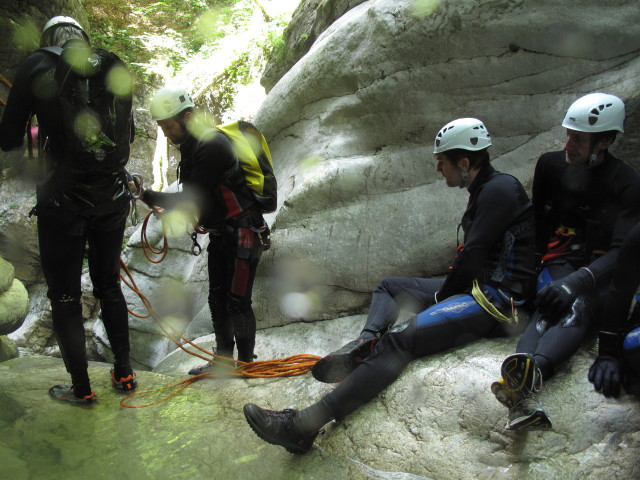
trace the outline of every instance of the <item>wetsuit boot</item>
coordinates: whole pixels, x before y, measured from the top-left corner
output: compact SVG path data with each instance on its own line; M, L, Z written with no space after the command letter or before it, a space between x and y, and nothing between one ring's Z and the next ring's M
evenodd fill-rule
M492 384L491 389L497 400L504 405L509 408L509 420L506 426L506 430L543 429L551 427L551 423L547 415L538 402L535 395L540 390L542 383L542 375L533 356L525 353L516 353L506 358L503 363L501 369L502 378Z

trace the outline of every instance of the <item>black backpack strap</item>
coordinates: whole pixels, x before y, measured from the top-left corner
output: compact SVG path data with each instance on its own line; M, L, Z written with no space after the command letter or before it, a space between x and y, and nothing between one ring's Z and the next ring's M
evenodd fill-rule
M63 49L60 47L54 46L51 46L47 47L42 47L38 50L41 51L46 52L50 54L54 55L58 57L61 56Z

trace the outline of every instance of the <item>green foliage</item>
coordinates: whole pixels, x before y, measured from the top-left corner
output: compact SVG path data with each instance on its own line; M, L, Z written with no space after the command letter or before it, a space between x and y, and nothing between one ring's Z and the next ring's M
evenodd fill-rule
M259 44L263 49L266 60L280 61L284 57L285 51L285 47L284 32L289 22L281 18L280 18L271 24L269 29L264 39Z
M83 0L89 20L92 45L112 51L120 56L135 74L137 84L157 85L154 75L167 76L177 72L191 59L197 56L201 58L218 49L223 38L243 31L251 23L255 10L260 9L268 23L260 27L247 51L234 53L235 60L230 63L219 77L214 88L223 112L233 107L233 101L239 85L247 84L262 73L266 58L280 60L286 51L283 33L288 23L288 18L282 17L269 18L256 0Z
M93 45L116 53L140 76L146 74L145 65L158 55L168 56L167 64L177 70L186 60L186 56L195 52L204 45L213 43L225 34L221 27L236 20L240 20L252 11L246 8L238 12L233 8L234 0L138 0L134 1L110 0L85 0L85 6L91 27L91 36ZM170 37L183 48L174 48L168 47L160 51L149 43L150 36Z
M251 58L248 52L244 52L225 69L218 82L219 88L217 95L217 99L220 105L221 112L233 108L234 99L238 86L242 84L247 84L251 79Z

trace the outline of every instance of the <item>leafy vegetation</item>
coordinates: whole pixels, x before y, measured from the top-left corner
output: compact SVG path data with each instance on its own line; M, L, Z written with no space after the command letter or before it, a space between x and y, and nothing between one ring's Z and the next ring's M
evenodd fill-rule
M215 52L233 48L233 54L225 59L211 78L216 78L210 88L216 97L215 114L220 115L233 108L234 100L240 85L247 85L260 76L268 58L280 58L284 51L283 33L288 23L289 14L269 16L262 6L260 0L83 0L89 20L92 45L115 52L124 60L136 77L136 84L140 86L149 85L154 86L181 71L186 64L197 58L211 58ZM240 44L226 39L250 30L252 37L251 42L235 50ZM262 18L257 27L256 18Z
M92 41L95 46L114 51L143 79L149 73L146 67L155 57L165 57L167 65L175 72L187 61L189 57L205 47L214 47L219 40L248 23L257 4L250 0L128 0L85 0L85 6L90 23ZM281 30L286 26L286 22L279 21L277 27ZM277 41L275 33L273 41Z
M95 46L114 51L138 74L146 74L145 64L158 55L166 56L168 65L176 70L187 60L187 56L196 52L204 45L210 45L225 35L224 30L218 27L228 24L237 17L234 0L132 0L123 2L122 0L85 0L85 6L90 23L92 41ZM151 42L151 37L158 37L165 41Z

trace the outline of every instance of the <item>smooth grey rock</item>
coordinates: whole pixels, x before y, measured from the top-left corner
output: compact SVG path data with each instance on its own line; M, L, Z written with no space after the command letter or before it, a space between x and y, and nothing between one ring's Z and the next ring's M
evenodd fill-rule
M319 35L334 21L347 11L366 0L305 0L300 3L284 33L281 47L272 53L269 61L266 66L260 82L268 93L282 76L309 50Z
M15 270L12 264L0 257L0 293L5 291L9 289L13 283Z
M5 335L14 331L19 328L28 312L29 302L28 292L20 280L14 279L10 288L0 293L0 335Z
M296 457L259 439L245 422L241 408L248 401L271 409L301 408L319 399L334 386L317 382L309 375L275 379L243 379L222 375L197 382L166 402L139 410L121 408L117 403L124 397L111 389L107 364L91 363L89 371L99 402L90 408L79 408L47 398L46 388L69 380L61 360L43 357L23 357L0 364L0 399L5 407L0 414L0 425L4 426L0 442L0 461L11 455L11 468L26 469L32 478L52 478L72 467L77 474L87 476L106 469L113 456L105 454L117 441L119 458L127 462L131 478L215 475L222 480L236 478L281 479L316 478L357 479L479 479L634 478L640 443L640 402L626 393L614 401L595 392L585 376L594 354L593 345L581 351L550 381L545 383L540 398L555 426L550 432L505 433L506 409L490 394L490 384L497 379L502 358L513 351L514 339L487 339L468 346L414 361L395 383L340 424L329 424L308 455ZM260 359L278 358L298 353L312 353L340 346L360 329L363 317L351 317L309 325L291 325L258 332ZM187 377L183 372L198 359L185 361L183 351L169 356L158 369L179 375L175 378L139 370L140 392L172 385ZM128 404L144 405L168 396L171 390L130 398ZM133 462L139 447L151 461Z
M10 179L0 182L0 254L15 267L15 276L29 286L42 281L42 274L39 260L38 239L35 217L29 218L29 212L36 203L34 184L16 179ZM0 152L0 159L4 153Z
M6 336L0 336L0 362L19 357L19 352L16 343L11 340Z
M582 3L579 15L568 3L557 2L546 10L526 3L489 0L469 3L431 2L439 7L429 15L417 17L413 1L369 0L349 9L320 33L310 49L276 84L253 121L269 139L279 184L279 210L265 217L272 227L272 249L263 255L255 282L253 300L259 329L334 318L365 312L373 289L387 276L440 276L451 263L457 241L456 230L467 200L467 192L447 188L435 168L431 146L437 130L452 118L475 115L485 121L493 137L492 157L495 167L518 178L530 189L535 162L542 153L562 147L563 129L559 126L568 105L581 94L600 89L622 96L627 104L627 125L640 125L638 86L640 28L632 19L639 13L637 4L623 2L599 16L601 5L593 0ZM140 251L140 232L135 232L124 255L144 291L154 295L158 279L169 278L183 282L193 299L190 318L198 317L197 325L186 327L189 339L208 333L206 251L199 257L190 256L191 241L186 234L169 241L171 250L164 264L149 264ZM615 146L634 165L640 130L628 129ZM162 236L158 221L149 223L150 243L158 245ZM157 329L134 319L134 328L155 336ZM127 293L127 299L137 311L143 307L135 295ZM141 359L145 365L153 365L147 353ZM327 8L336 8L340 2L327 2ZM584 28L574 29L576 17Z
M561 148L564 133L560 125L567 107L582 94L596 90L617 94L627 102L627 124L637 125L640 101L637 72L639 65L638 4L621 1L603 14L599 1L582 2L578 10L568 1L542 7L525 2L482 0L478 2L419 2L438 6L430 15L416 16L413 1L369 0L347 11L318 36L310 50L277 82L253 121L269 139L279 185L279 211L271 217L273 246L261 263L254 293L255 313L269 325L281 325L291 321L278 306L285 293L319 292L316 308L309 311L305 321L332 318L361 310L370 291L385 276L431 276L446 273L456 242L456 227L464 209L466 194L447 189L433 166L432 141L440 126L457 117L474 116L485 121L493 138L492 161L499 170L515 175L530 189L535 162L542 153ZM286 292L274 274L285 261L298 263L306 277ZM638 165L632 146L638 144L638 133L628 129L613 151L625 153L630 163Z

